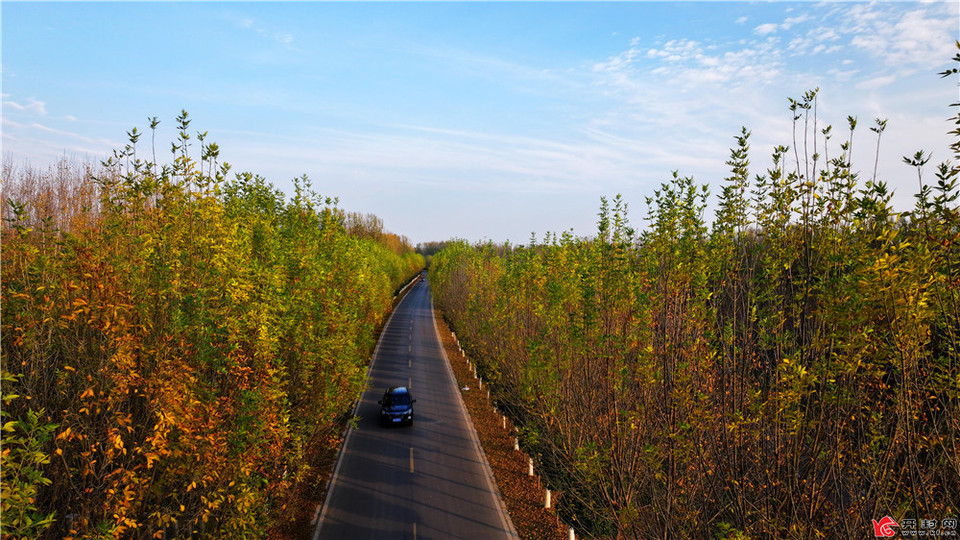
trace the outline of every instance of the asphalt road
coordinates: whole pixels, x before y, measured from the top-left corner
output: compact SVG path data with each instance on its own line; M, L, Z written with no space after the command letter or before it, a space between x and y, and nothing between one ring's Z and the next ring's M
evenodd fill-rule
M466 412L437 335L428 282L415 284L395 310L383 332L370 371L366 388L357 407L358 425L348 432L328 493L314 532L314 539L404 539L425 540L518 538L502 503ZM408 386L414 399L415 419L411 427L380 427L378 402L387 386Z

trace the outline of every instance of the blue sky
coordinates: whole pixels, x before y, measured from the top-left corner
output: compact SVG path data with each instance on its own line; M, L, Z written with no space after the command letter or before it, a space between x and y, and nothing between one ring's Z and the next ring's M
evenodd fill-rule
M957 2L810 3L764 2L478 3L160 2L2 2L2 159L43 168L60 157L98 161L126 143L125 132L135 126L147 131L147 117L159 116L158 158L168 161L176 115L185 108L193 119L191 129L206 131L234 172L252 171L289 193L293 178L307 174L320 194L339 197L342 209L379 215L388 229L418 242L458 238L525 243L532 235L571 230L578 235L593 235L601 196L624 195L635 227L644 226L645 199L676 170L719 192L730 147L741 125L752 131L752 174L764 172L773 146L793 142L787 99L819 86L819 121L834 125L833 156L838 154L849 114L861 122L854 141L854 163L864 177L872 176L876 137L868 128L876 117L889 119L881 144L880 177L896 190L895 203L902 211L911 207L918 179L900 158L921 149L934 153L931 164L949 159L949 104L958 100L958 80L938 78L954 54L960 18ZM150 147L146 136L139 142L142 156Z

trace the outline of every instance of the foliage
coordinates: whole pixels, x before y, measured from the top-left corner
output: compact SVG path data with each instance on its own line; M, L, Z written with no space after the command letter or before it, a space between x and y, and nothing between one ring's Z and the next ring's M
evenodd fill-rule
M128 133L131 143L97 168L61 165L53 175L4 167L4 215L2 264L3 475L3 524L5 537L162 537L166 536L261 537L272 524L283 521L293 486L307 473L313 449L334 444L342 418L360 389L378 325L390 308L393 292L423 266L423 258L406 246L348 234L346 216L334 200L314 194L306 177L297 179L290 199L261 178L245 172L228 181L229 166L218 164L219 148L201 133L192 136L186 112L177 118L178 135L170 164L143 161L136 155L137 129ZM200 159L189 156L194 140L199 142Z
M960 511L960 366L957 341L960 324L960 215L957 165L943 162L936 170L936 186L924 183L928 153L912 153L903 160L915 169L920 186L914 211L898 214L889 207L890 193L877 175L874 155L869 180L862 181L851 163L857 119L848 117L849 134L837 149L830 126L819 128L816 89L789 103L795 130L793 145L775 148L772 168L750 181L749 130L737 134L712 226L704 218L708 188L676 173L647 201L649 227L637 236L629 227L623 200L602 200L596 238L549 235L526 246L450 243L432 257L431 280L439 304L499 402L519 426L521 442L537 457L550 485L563 492L560 512L590 535L629 537L863 537L876 517L947 518ZM870 130L878 149L886 121L879 118ZM960 159L960 136L951 148Z
M39 486L51 485L51 480L43 476L43 466L50 463L50 456L43 452L44 445L50 440L52 432L57 428L56 424L43 421L45 410L27 409L25 417L3 423L4 446L0 460L0 469L2 476L2 495L0 499L0 510L5 538L32 538L51 524L55 514L39 514L36 503ZM3 398L4 408L20 396L4 390ZM15 378L3 373L3 384L16 382ZM8 414L0 411L5 418Z

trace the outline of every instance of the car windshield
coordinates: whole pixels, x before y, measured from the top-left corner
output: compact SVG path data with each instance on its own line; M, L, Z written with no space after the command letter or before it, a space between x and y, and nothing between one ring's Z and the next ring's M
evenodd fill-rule
M386 396L383 405L390 407L405 406L409 406L411 402L409 394L403 393L398 394L393 394Z

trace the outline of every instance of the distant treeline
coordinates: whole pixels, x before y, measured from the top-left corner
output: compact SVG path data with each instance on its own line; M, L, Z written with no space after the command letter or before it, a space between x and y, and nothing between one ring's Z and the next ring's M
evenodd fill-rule
M560 492L560 513L585 534L623 538L798 538L871 536L873 518L937 520L937 528L960 513L960 223L957 164L934 166L932 183L925 152L904 157L922 185L912 212L894 212L886 186L877 178L870 148L871 177L862 180L850 163L857 120L848 117L849 132L837 149L829 127L816 131L816 90L790 102L800 146L776 148L772 168L750 179L748 131L738 136L712 225L704 220L708 188L675 173L649 200L648 227L637 235L630 229L621 197L601 203L597 237L550 236L527 246L451 243L433 257L430 280L438 302L501 407L519 424L521 443L536 457L550 487ZM879 120L870 130L879 138L886 123ZM960 128L951 149L960 158Z
M305 176L297 180L293 196L288 198L261 177L243 173L228 181L228 167L217 163L219 149L199 134L200 159L188 155L187 113L179 116L173 163L162 165L138 158L139 131L129 132L130 144L100 166L66 163L45 172L3 164L2 293L2 394L3 398L2 521L4 538L264 537L269 528L289 522L293 492L317 456L337 443L345 413L361 389L377 326L390 308L394 290L424 267L424 259L402 238L384 231L378 218L344 213L333 199L316 196Z
M416 251L426 257L430 257L440 251L453 241L433 241L429 242L417 244Z

